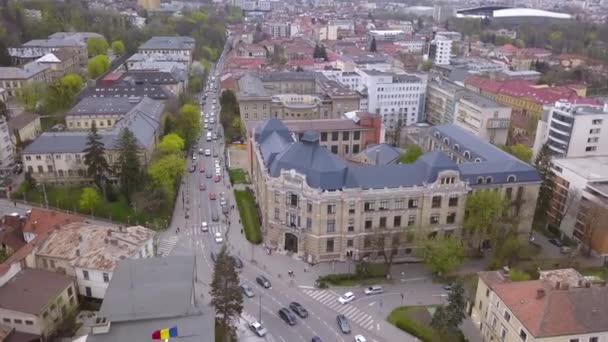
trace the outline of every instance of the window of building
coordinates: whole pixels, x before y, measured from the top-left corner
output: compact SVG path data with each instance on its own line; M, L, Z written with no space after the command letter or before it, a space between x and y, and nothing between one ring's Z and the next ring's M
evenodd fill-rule
M387 219L386 217L380 217L379 223L379 227L381 228L385 228L386 227Z
M389 200L381 200L379 206L379 210L389 210Z
M516 176L514 175L509 175L507 178L507 182L516 182Z
M411 209L418 208L418 199L409 199L408 202L408 208Z
M85 280L89 280L89 274L87 270L83 270L83 277Z
M511 316L505 309L504 315L504 319L508 322L510 321Z
M275 203L279 203L280 197L280 193L279 191L275 191L274 194L274 199Z
M333 219L329 220L327 220L327 233L334 233L335 231L335 220Z
M371 229L373 224L373 223L372 219L366 219L365 222L365 229Z
M520 338L522 341L526 341L527 339L527 335L525 331L522 330L524 329L521 329L519 334Z
M25 324L28 325L33 325L34 322L30 320L25 320Z
M288 193L287 196L287 204L293 207L299 207L298 202L298 195L296 194Z
M306 227L307 231L311 231L312 225L312 220L311 218L307 218L306 221Z
M430 224L435 225L433 224L438 224L439 222L440 216L437 214L435 214L430 216L430 221L429 219Z
M477 184L483 184L484 180L484 178L482 177L478 177L477 180Z
M395 209L405 209L405 200L401 199L397 199L399 200L395 200L394 203Z
M68 297L71 296L72 296L73 290L74 289L70 286L67 291Z
M46 259L42 259L43 268L48 268L48 263Z
M599 141L599 137L591 137L590 139L589 137L587 142L590 143L597 143Z
M506 329L504 326L502 326L501 331L501 338L503 341L506 337L507 330Z
M326 252L330 253L333 252L334 252L334 239L329 239L327 240L326 241Z
M342 136L342 140L344 141L348 141L350 138L350 132L343 132Z
M332 132L332 141L338 141L339 139L339 132Z
M452 212L448 214L446 218L446 224L451 224L455 223L456 215L456 213L454 212Z
M375 210L375 202L373 201L367 201L365 202L364 203L364 211L371 211Z
M92 292L90 287L85 287L85 294L87 297L91 297L92 296Z
M38 173L44 173L44 169L43 166L39 165L37 167Z
M349 225L347 228L347 231L350 232L354 232L354 227L353 225Z
M595 146L587 146L585 150L587 152L593 152L597 150L597 147Z
M416 220L416 215L409 215L408 218L408 224L407 222L408 227L414 225Z
M280 216L280 210L279 208L275 208L274 211L274 218L275 220L279 220Z
M350 202L349 205L349 214L354 214L355 212L355 202Z
M593 121L592 119L592 124L594 125L598 125L602 124L603 120L601 119L594 119Z
M320 138L320 140L324 142L327 141L327 134L326 132L322 132Z
M590 129L589 132L589 134L599 134L601 130L599 129L601 128L593 128L595 129Z
M355 154L359 153L359 144L354 144L352 149L352 153Z
M12 322L11 321L11 319L7 318L3 318L3 322L8 323Z
M597 337L590 337L589 340L589 342L599 342L599 338Z
M335 214L336 212L336 204L331 204L327 205L327 214Z
M109 283L110 279L109 278L109 274L107 273L103 273L103 277L104 283Z
M344 145L344 154L349 154L349 145Z
M41 160L42 159L40 155L37 155L35 156L36 160Z
M334 145L330 147L331 152L335 154L338 154L338 146L336 145Z
M455 196L449 198L449 204L448 202L449 207L457 207L458 205L459 198Z
M573 338L575 339L570 339L569 342L579 342L579 339L577 338Z
M442 197L440 196L433 196L432 199L432 208L440 208L441 206Z
M360 138L360 131L357 131L353 132L353 140L359 140Z
M17 324L23 324L23 321L20 319L14 319L14 323Z
M347 239L347 247L353 247L354 245L354 240L352 239Z
M393 227L400 227L401 225L401 216L394 216L393 223Z

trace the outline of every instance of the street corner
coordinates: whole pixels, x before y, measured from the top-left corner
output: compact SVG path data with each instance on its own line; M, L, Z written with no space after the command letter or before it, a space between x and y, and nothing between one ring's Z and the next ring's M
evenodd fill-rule
M257 336L254 332L249 329L249 323L256 321L254 317L244 312L243 312L236 327L236 332L238 341L251 342L274 341L274 339L267 334L265 337L261 337Z

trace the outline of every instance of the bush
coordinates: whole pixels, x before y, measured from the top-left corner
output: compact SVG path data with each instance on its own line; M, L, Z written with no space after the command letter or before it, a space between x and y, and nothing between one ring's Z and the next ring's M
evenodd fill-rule
M324 282L332 284L345 286L350 285L355 285L366 280L377 280L381 278L384 279L386 274L386 264L380 264L364 262L361 262L356 265L354 273L347 273L329 274L318 278L318 282Z
M510 269L508 275L510 280L514 282L522 281L526 281L532 279L532 276L528 273L522 270L516 269Z
M423 341L427 342L431 342L436 341L435 336L436 335L433 329L422 324L416 321L408 315L410 308L416 308L414 307L408 307L404 306L402 307L398 307L391 312L388 317L387 320L391 323L396 326L400 329L407 332Z

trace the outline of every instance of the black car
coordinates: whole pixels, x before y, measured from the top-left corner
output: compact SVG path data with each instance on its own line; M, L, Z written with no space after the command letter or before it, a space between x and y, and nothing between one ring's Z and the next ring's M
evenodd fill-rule
M351 332L351 328L347 318L344 315L340 314L341 315L337 315L337 323L342 333L346 334L350 334Z
M237 268L243 268L243 263L241 259L239 257L235 256L231 256L232 261L234 266Z
M322 342L322 339L320 337L316 336L312 337L312 338L311 342Z
M285 321L288 324L292 326L296 324L296 319L289 309L285 308L281 308L278 313L279 313L279 317Z
M261 286L267 289L271 288L271 284L270 282L265 276L261 275L257 277L256 278L256 282Z
M552 238L548 240L548 242L558 247L562 247L563 245L561 241L555 238Z
M299 316L299 317L304 318L308 317L308 312L300 303L296 302L292 302L289 304L289 308Z

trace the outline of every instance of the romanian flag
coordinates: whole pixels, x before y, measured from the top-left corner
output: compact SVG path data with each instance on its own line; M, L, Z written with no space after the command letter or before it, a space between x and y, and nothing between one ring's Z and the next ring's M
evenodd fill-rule
M167 339L178 337L178 331L176 326L168 329L157 330L152 333L152 339L155 340L169 340Z

